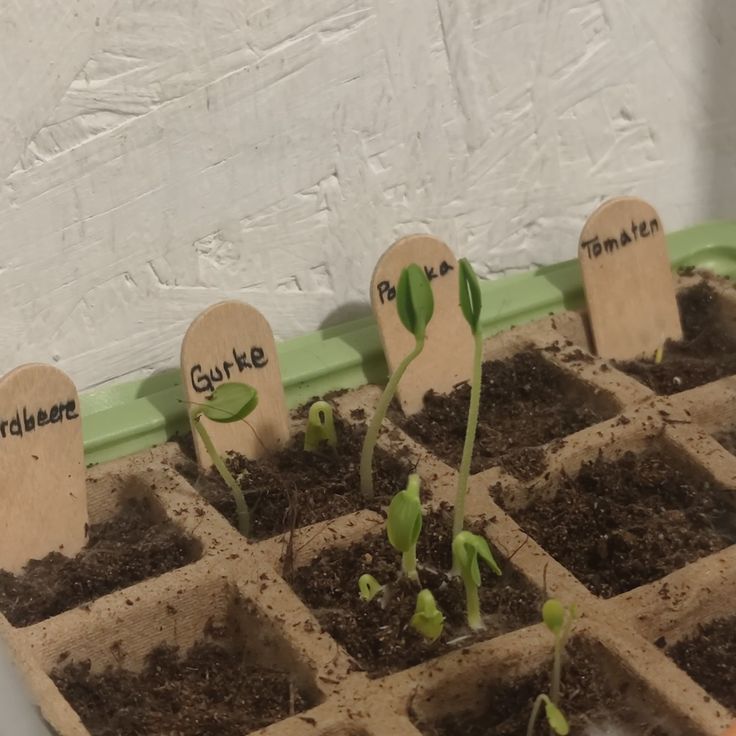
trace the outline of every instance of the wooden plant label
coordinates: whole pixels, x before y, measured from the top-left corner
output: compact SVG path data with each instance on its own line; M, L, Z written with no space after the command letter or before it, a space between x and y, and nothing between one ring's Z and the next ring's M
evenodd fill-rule
M0 568L17 574L30 559L40 559L54 550L71 557L79 552L85 544L88 519L81 417L78 393L71 379L55 367L39 364L29 364L18 367L0 379L0 559Z
M182 379L189 411L194 405L206 402L217 385L224 382L237 382L252 385L258 392L258 407L243 420L230 423L216 423L204 417L200 419L220 454L235 451L250 459L255 459L267 452L276 449L289 439L288 416L275 342L270 326L261 313L250 305L234 300L215 304L204 311L192 322L184 338L181 353ZM204 469L213 465L198 434L192 430L198 463Z
M427 328L424 350L409 367L399 385L397 392L402 408L408 416L422 409L424 395L430 388L439 393L449 393L456 384L471 378L474 346L472 333L459 307L459 282L457 261L448 246L437 238L426 235L411 235L401 239L391 246L378 261L371 282L371 303L377 322L390 373L415 346L415 337L401 324L396 307L396 288L401 270L413 262L423 267L432 286L434 301L434 314Z
M579 255L591 326L597 353L604 358L622 360L653 356L667 339L680 340L682 335L673 279L661 219L653 207L643 200L633 197L619 197L604 202L588 219L580 236Z

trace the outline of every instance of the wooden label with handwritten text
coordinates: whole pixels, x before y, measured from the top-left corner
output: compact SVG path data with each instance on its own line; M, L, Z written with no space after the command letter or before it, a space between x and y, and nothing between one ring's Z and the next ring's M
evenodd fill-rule
M30 559L39 559L54 551L73 557L85 545L88 520L84 456L79 397L73 382L61 371L51 366L39 364L28 364L15 369L0 379L0 527L0 569L18 573Z
M449 393L455 385L471 378L474 343L471 331L459 308L459 281L457 260L448 246L437 238L426 235L412 235L401 239L391 246L378 261L371 282L371 303L378 325L389 371L393 371L415 345L415 337L401 324L396 307L396 286L402 269L413 262L423 267L432 286L434 299L434 314L427 328L426 341L423 351L409 367L398 387L397 394L404 412L409 415L421 410L425 393L431 388L440 393Z
M583 277L591 327L597 353L604 358L622 360L651 356L669 339L681 339L682 334L673 278L661 219L653 207L643 200L633 197L620 197L606 201L588 219L581 234L578 255Z
M258 391L259 399L257 408L243 420L227 424L212 422L204 417L200 419L221 456L230 451L235 451L250 459L254 459L284 444L289 438L288 416L275 342L269 324L260 312L248 304L234 300L219 303L208 308L193 321L184 338L181 353L182 379L189 408L200 403L204 403L218 384L226 382L237 382L251 385ZM196 453L199 465L207 469L212 463L198 434L193 432Z

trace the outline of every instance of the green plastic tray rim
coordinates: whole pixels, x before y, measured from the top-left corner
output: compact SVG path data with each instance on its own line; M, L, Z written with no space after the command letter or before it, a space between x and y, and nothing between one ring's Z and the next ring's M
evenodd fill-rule
M96 464L144 450L188 431L188 421L178 369L170 369L141 380L116 384L85 392L81 398L86 459L88 464ZM279 344L278 351L288 405L292 407L332 390L356 388L367 383L383 383L386 378L386 366L375 322L371 316L294 338ZM531 271L482 283L483 299L482 325L487 336L551 313L583 307L584 299L580 270L576 259ZM723 276L736 277L736 222L716 221L669 234L667 240L673 269L690 266L711 271Z

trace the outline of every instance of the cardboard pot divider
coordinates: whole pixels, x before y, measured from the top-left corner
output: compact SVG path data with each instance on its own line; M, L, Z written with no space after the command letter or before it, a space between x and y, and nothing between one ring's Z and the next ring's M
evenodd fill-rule
M119 664L137 671L151 648L163 642L186 649L214 624L243 646L247 660L290 673L293 689L306 701L306 708L257 732L266 736L416 736L445 715L481 711L491 692L548 668L552 648L549 633L538 624L458 648L410 669L374 679L356 669L341 644L328 635L282 575L285 554L298 571L324 551L383 531L381 514L363 510L257 543L245 541L175 470L182 451L172 444L142 454L90 469L87 480L90 522L108 518L126 495L150 496L159 514L187 532L193 551L191 563L27 627L13 627L0 618L0 633L14 653L45 718L61 736L82 736L90 733L48 676L61 663L90 660L93 672ZM538 477L521 481L497 465L471 476L467 507L469 519L481 522L494 547L510 560L507 564L540 592L575 604L581 616L575 627L575 646L592 654L598 676L637 695L642 714L663 724L668 735L722 736L735 716L699 686L667 656L667 648L717 617L736 616L736 545L731 544L687 564L677 565L663 577L608 598L599 596L522 530L514 517L526 507L547 498L563 475L574 476L584 461L601 454L615 459L628 450L639 453L656 445L692 471L730 490L736 489L736 459L712 435L736 427L736 376L670 396L658 396L614 365L591 354L582 315L570 313L538 321L495 337L486 344L487 359L503 360L531 346L569 379L572 395L605 408L606 420L543 446L544 468ZM454 499L456 471L389 420L380 445L415 462L432 499L425 501L426 510ZM369 385L336 398L336 412L347 421L359 421L361 408L369 417L380 391ZM736 305L736 297L730 284L713 281L717 299L728 309ZM680 288L693 281L681 278Z

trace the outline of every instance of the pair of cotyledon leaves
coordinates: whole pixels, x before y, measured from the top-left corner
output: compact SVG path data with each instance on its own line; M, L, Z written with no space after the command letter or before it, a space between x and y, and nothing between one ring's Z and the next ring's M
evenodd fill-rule
M411 264L402 270L397 287L397 311L402 324L419 340L423 339L427 325L433 316L434 302L431 286L424 269L415 264ZM459 285L460 307L465 318L474 334L478 330L480 322L481 306L481 297L479 281L468 260L462 257L459 262Z

